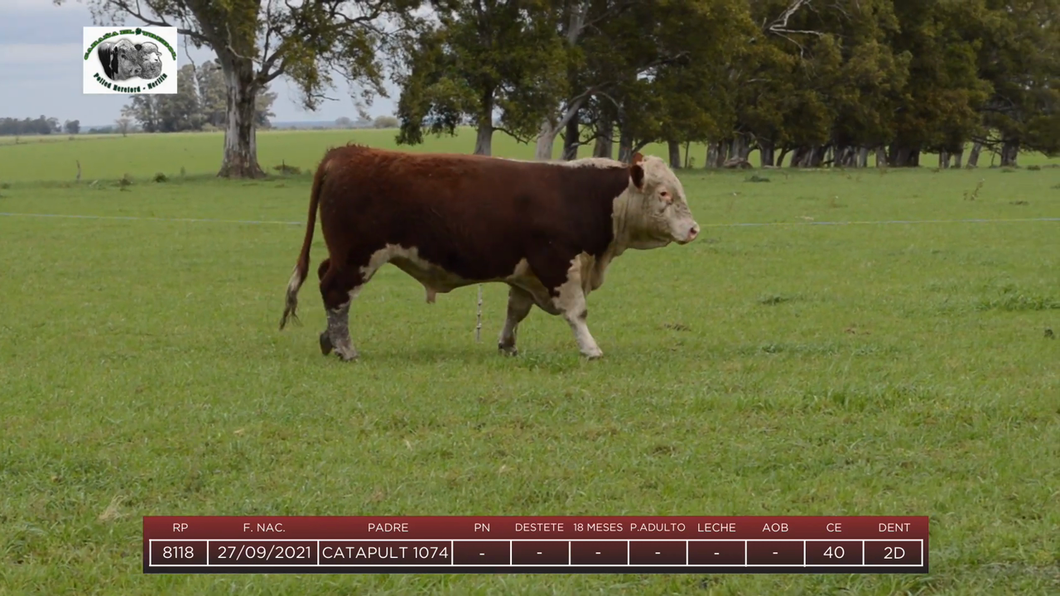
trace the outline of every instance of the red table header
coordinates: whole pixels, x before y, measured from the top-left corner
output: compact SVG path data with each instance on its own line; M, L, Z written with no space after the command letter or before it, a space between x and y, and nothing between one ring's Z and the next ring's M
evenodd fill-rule
M227 539L425 539L644 539L648 538L671 539L928 539L928 516L728 516L634 517L596 516L426 516L344 517L305 516L293 517L262 516L144 516L144 538Z

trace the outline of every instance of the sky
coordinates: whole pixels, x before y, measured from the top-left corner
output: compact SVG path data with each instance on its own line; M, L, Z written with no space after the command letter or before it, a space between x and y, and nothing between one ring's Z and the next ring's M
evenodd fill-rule
M82 87L83 27L94 25L87 6L75 0L68 0L58 7L49 0L0 0L0 117L33 118L43 115L57 118L60 122L78 119L82 126L109 125L119 116L122 107L131 101L129 95L85 95ZM336 77L336 88L326 94L335 101L325 101L314 113L299 107L297 88L282 77L272 82L270 89L279 95L272 108L275 122L302 121L331 121L343 116L356 120L358 115L349 87L341 77ZM367 111L373 116L393 114L397 91L388 84L390 98L377 97ZM188 54L197 65L215 57L211 50L180 47L178 51L178 67L188 62ZM141 24L131 17L121 25L133 27Z

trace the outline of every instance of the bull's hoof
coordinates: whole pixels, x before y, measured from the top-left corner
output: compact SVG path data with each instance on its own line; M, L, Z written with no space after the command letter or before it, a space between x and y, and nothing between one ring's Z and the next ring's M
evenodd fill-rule
M352 361L357 359L359 355L356 350L351 348L347 349L336 348L335 351L336 354L342 361L347 362Z
M586 359L590 361L594 361L599 359L603 356L603 352L598 349L591 352L583 352L583 354L586 358Z
M334 347L326 330L320 334L319 339L320 348L323 355L325 356L329 355L332 351Z
M501 354L507 356L518 356L518 350L515 345L508 346L502 343L498 343L498 349Z

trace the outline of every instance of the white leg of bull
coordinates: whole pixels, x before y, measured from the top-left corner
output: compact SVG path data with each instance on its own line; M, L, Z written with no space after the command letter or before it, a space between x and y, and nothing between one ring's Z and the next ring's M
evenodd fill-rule
M512 286L509 292L506 321L501 331L498 342L498 347L502 354L515 356L518 352L516 345L516 334L518 325L529 313L534 303L531 295L525 290Z
M560 287L559 296L553 301L571 328L573 332L581 353L591 360L600 358L603 354L589 330L587 324L587 303L580 276L572 272L565 283Z

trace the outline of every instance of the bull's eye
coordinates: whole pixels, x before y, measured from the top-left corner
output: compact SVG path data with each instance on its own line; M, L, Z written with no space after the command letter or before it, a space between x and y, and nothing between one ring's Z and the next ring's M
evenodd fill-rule
M661 191L659 196L664 202L668 203L672 202L672 198L669 192L664 190L662 191Z

